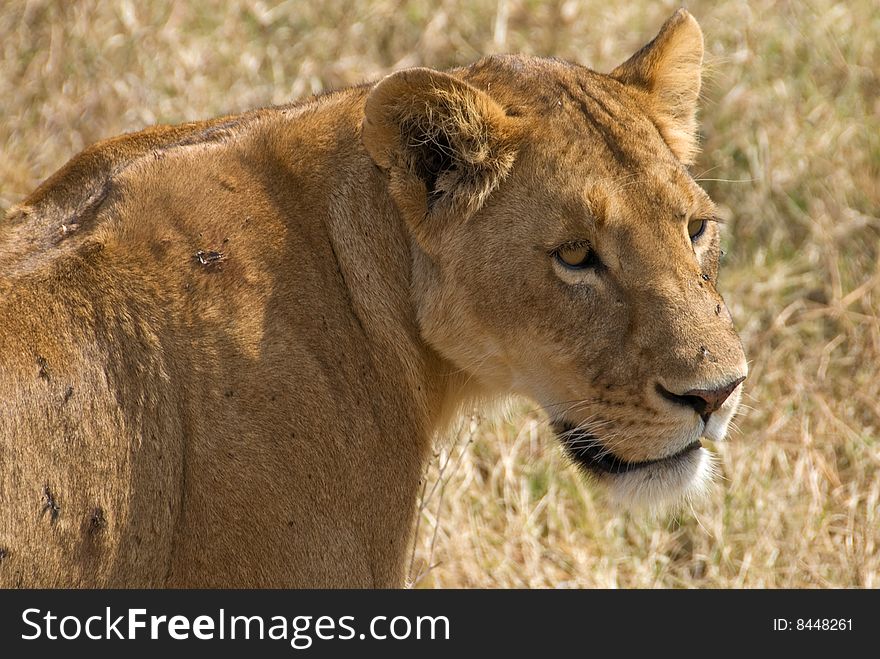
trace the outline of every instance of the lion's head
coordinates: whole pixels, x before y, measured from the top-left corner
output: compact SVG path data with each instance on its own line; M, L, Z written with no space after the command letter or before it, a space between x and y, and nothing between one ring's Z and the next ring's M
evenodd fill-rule
M490 57L470 67L442 73L425 69L402 71L379 82L367 100L362 139L375 162L387 171L392 194L413 235L413 286L422 334L439 354L487 391L521 393L541 403L571 458L608 486L613 499L630 504L656 506L690 495L706 482L712 463L699 438L721 440L736 409L747 367L742 347L716 285L720 250L717 208L687 170L696 153L696 114L704 42L698 24L686 11L679 11L666 23L655 39L607 76L564 61L515 57Z

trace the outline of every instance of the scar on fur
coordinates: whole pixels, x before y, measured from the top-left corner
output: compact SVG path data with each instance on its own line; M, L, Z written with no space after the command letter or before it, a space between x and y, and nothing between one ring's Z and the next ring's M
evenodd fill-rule
M69 223L71 224L62 223L60 227L60 232L62 238L75 231L80 228L80 223Z
M62 397L62 405L66 404L72 396L74 391L72 386L68 385L66 388Z
M42 356L38 354L36 362L39 367L39 377L47 382L50 381L50 375L48 365L48 361Z
M195 256L199 264L203 266L210 267L215 266L223 262L226 258L225 253L218 251L208 251L198 250Z
M717 357L715 357L707 347L701 345L700 350L702 359L707 360L712 363L717 363Z
M4 560L8 555L9 553L7 549L2 547L0 547L0 564L2 564Z
M44 503L41 512L41 518L48 511L50 515L50 521L54 524L60 512L60 507L53 496L48 484L45 484L43 490Z
M89 519L88 527L88 531L90 534L94 534L102 530L106 525L106 520L102 508L96 505Z

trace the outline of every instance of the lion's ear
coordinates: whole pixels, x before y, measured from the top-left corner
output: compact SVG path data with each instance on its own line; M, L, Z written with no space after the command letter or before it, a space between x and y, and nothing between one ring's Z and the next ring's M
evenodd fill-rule
M452 215L465 218L476 212L511 167L515 157L513 121L505 113L502 107L485 93L451 75L424 68L415 68L391 74L377 84L367 98L362 129L362 141L375 163L389 172L389 182L392 195L407 219L419 225L430 223L440 215ZM429 231L430 227L418 226L418 232Z
M663 137L675 155L685 164L692 164L698 150L696 117L697 103L701 86L701 74L703 55L703 34L697 22L685 9L680 9L668 19L654 39L613 71L610 75L626 84L640 88L647 92L652 104L649 110Z

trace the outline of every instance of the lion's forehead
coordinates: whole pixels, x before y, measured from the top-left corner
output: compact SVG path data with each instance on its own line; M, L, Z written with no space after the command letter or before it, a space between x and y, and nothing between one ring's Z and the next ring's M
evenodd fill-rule
M647 153L655 153L664 144L657 129L644 110L645 99L637 92L609 76L580 65L557 59L507 55L488 57L461 71L464 79L488 93L514 115L525 115L539 126L546 138L548 131L579 148L592 144L606 147L612 159L626 165L637 161Z
M583 161L562 149L555 151L549 146L546 154L526 154L492 202L517 207L524 203L534 207L533 221L572 232L585 227L634 227L672 223L679 224L686 218L711 218L717 215L717 209L711 199L684 167L677 163L659 163L649 160L627 169L613 170ZM524 187L530 190L528 195L521 194ZM534 175L536 171L542 172L538 178ZM516 213L521 223L522 213Z
M521 56L491 56L462 71L462 76L472 84L487 91L509 111L527 124L519 157L521 170L531 172L540 170L545 194L552 194L559 206L569 207L600 222L632 222L635 218L662 212L669 215L712 214L711 201L668 147L656 126L645 110L643 96L609 76L597 73L585 67L559 60Z
M588 185L583 195L598 222L605 225L618 226L653 224L660 220L676 223L692 218L711 218L717 214L716 207L707 194L686 171L661 168L647 168L623 177L600 179Z

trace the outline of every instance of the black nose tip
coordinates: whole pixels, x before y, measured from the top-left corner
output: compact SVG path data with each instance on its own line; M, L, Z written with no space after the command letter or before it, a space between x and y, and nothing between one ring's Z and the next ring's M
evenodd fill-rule
M676 394L671 392L658 383L656 387L659 394L674 403L690 407L707 423L711 414L718 410L745 378L741 377L728 384L716 389L691 389L681 394Z

